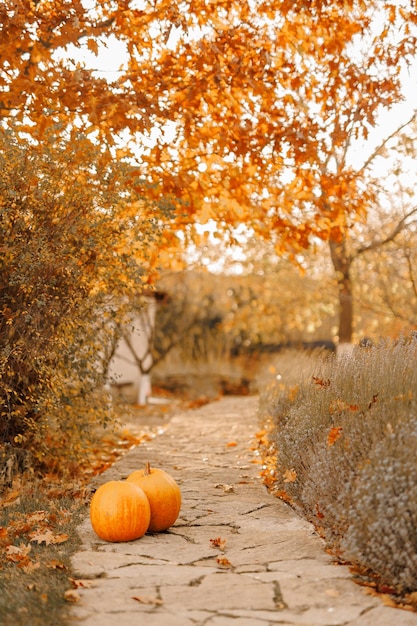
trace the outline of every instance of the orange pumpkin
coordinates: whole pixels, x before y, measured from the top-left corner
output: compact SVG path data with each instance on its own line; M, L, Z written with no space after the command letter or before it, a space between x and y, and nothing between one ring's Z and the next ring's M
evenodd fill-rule
M149 501L151 512L151 517L148 530L151 532L160 532L165 530L172 526L178 517L181 506L181 492L179 487L173 477L162 469L150 468L150 464L147 463L145 469L135 471L127 477L127 482L136 484L144 491Z
M137 485L131 482L121 481L110 481L100 486L94 494L90 506L90 518L93 529L100 538L110 542L120 542L133 540L142 537L148 529L150 520L150 507L148 499L142 489Z

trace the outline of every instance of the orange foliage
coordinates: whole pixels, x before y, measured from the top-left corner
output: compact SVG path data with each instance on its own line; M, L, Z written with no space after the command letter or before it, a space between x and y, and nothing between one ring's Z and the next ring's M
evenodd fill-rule
M339 426L337 427L332 427L329 432L327 439L327 443L329 447L333 446L336 441L342 436L343 432L343 428Z
M401 7L376 0L332 0L268 0L264 2L185 0L178 5L168 0L136 2L129 0L104 0L92 6L81 1L4 0L0 8L2 35L0 46L0 117L12 117L40 141L49 126L73 124L110 147L124 145L129 137L140 146L138 160L141 171L146 172L149 196L175 199L180 227L200 215L213 214L219 223L233 225L246 220L262 236L277 232L281 242L293 251L308 245L312 235L340 240L351 218L363 215L375 192L345 163L349 143L368 134L381 107L388 107L401 99L399 68L415 55L417 11L413 0L404 1ZM118 71L107 76L100 53L115 39L123 50ZM160 137L156 143L146 142L152 131Z

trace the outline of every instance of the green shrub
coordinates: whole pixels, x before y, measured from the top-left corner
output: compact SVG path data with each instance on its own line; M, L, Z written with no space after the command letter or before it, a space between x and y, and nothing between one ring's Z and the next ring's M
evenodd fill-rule
M372 572L380 583L392 586L403 592L417 589L417 481L415 477L415 454L417 439L417 340L403 340L396 342L384 342L372 348L354 348L349 354L333 355L313 363L309 371L304 370L295 388L293 374L289 385L283 379L261 392L261 411L273 417L277 455L275 488L287 495L297 509L316 525L334 552Z

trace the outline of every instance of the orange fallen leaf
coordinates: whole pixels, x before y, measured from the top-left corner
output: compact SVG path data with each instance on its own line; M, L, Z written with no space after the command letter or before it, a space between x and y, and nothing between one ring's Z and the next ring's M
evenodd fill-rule
M73 589L69 589L71 590L67 590L64 594L64 597L65 601L74 603L79 601L80 600L80 596L76 590Z
M297 474L295 470L293 469L288 469L283 473L284 483L286 483L295 482L297 478Z
M46 511L42 510L38 511L36 511L26 516L27 522L28 524L33 523L33 524L37 523L46 519L47 515Z
M145 596L132 596L132 599L139 602L143 604L160 605L164 604L163 603L162 599L158 598L159 597Z
M219 483L215 485L215 488L220 489L224 489L222 490L226 493L234 493L235 491L235 489L233 485L226 484L222 483Z
M220 566L224 567L229 568L233 567L230 561L225 557L217 557L216 561Z
M330 448L342 435L343 433L343 428L340 426L336 427L332 427L329 432L327 439L327 443Z
M220 537L216 537L218 538L210 539L211 546L219 549L224 551L227 540Z
M37 542L38 544L45 543L45 545L49 545L52 541L54 535L52 531L49 529L45 529L41 530L35 531L29 534L30 537L32 542Z
M312 379L316 385L322 388L327 388L329 387L331 383L330 379L325 380L315 376L312 376Z
M6 560L24 565L26 565L31 562L28 556L31 549L31 545L23 546L24 545L19 546L9 545L5 549Z
M318 503L316 503L316 514L319 519L323 519L324 518L324 514L321 511L319 507Z
M64 570L67 568L66 567L62 562L55 559L53 559L45 564L50 569Z
M68 534L62 533L64 534L55 534L49 529L42 529L44 530L35 531L29 534L32 542L37 542L38 544L45 543L45 545L54 544L58 544L63 543L68 540L69 537Z
M95 586L95 581L90 579L76 579L70 578L69 580L74 588L90 588Z
M42 566L40 562L35 562L29 561L26 565L21 564L17 566L21 568L24 573L29 574L38 569Z
M275 490L277 491L273 491L273 495L283 501L291 504L292 503L292 499L291 497L286 491L282 490Z
M231 441L226 444L226 447L234 447L238 445L236 441Z
M68 534L64 533L60 533L62 534L55 534L52 541L53 544L58 544L66 542L69 538Z

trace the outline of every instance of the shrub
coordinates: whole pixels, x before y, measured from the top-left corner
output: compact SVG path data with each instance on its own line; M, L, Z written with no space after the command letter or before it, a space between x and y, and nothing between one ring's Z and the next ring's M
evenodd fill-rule
M361 478L353 492L348 512L349 524L341 544L347 558L364 566L377 573L384 585L395 588L402 592L417 590L417 488L416 471L417 425L414 412L414 419L405 420L403 424L397 423L396 427L378 442L372 450L367 464L362 471Z
M60 450L69 455L74 435L78 444L84 436L85 427L106 415L105 406L92 402L92 393L103 380L104 369L99 364L112 333L112 325L105 316L122 315L122 307L112 304L131 301L133 295L140 299L141 286L149 274L149 259L154 256L160 228L157 217L162 213L139 196L140 182L132 167L117 161L110 163L102 158L102 149L76 130L54 129L44 136L43 144L37 144L11 129L0 128L0 443L5 447L30 448L38 460L44 459L49 449L52 457L57 456L56 442L61 442Z
M275 488L285 494L299 511L316 525L334 552L373 572L379 582L393 586L401 592L417 588L417 482L415 478L415 452L417 440L417 370L415 366L417 341L404 339L396 342L384 342L372 348L355 347L350 354L333 355L313 364L308 374L304 372L297 387L279 382L261 392L261 408L264 415L269 413L274 421L274 435L277 455Z

